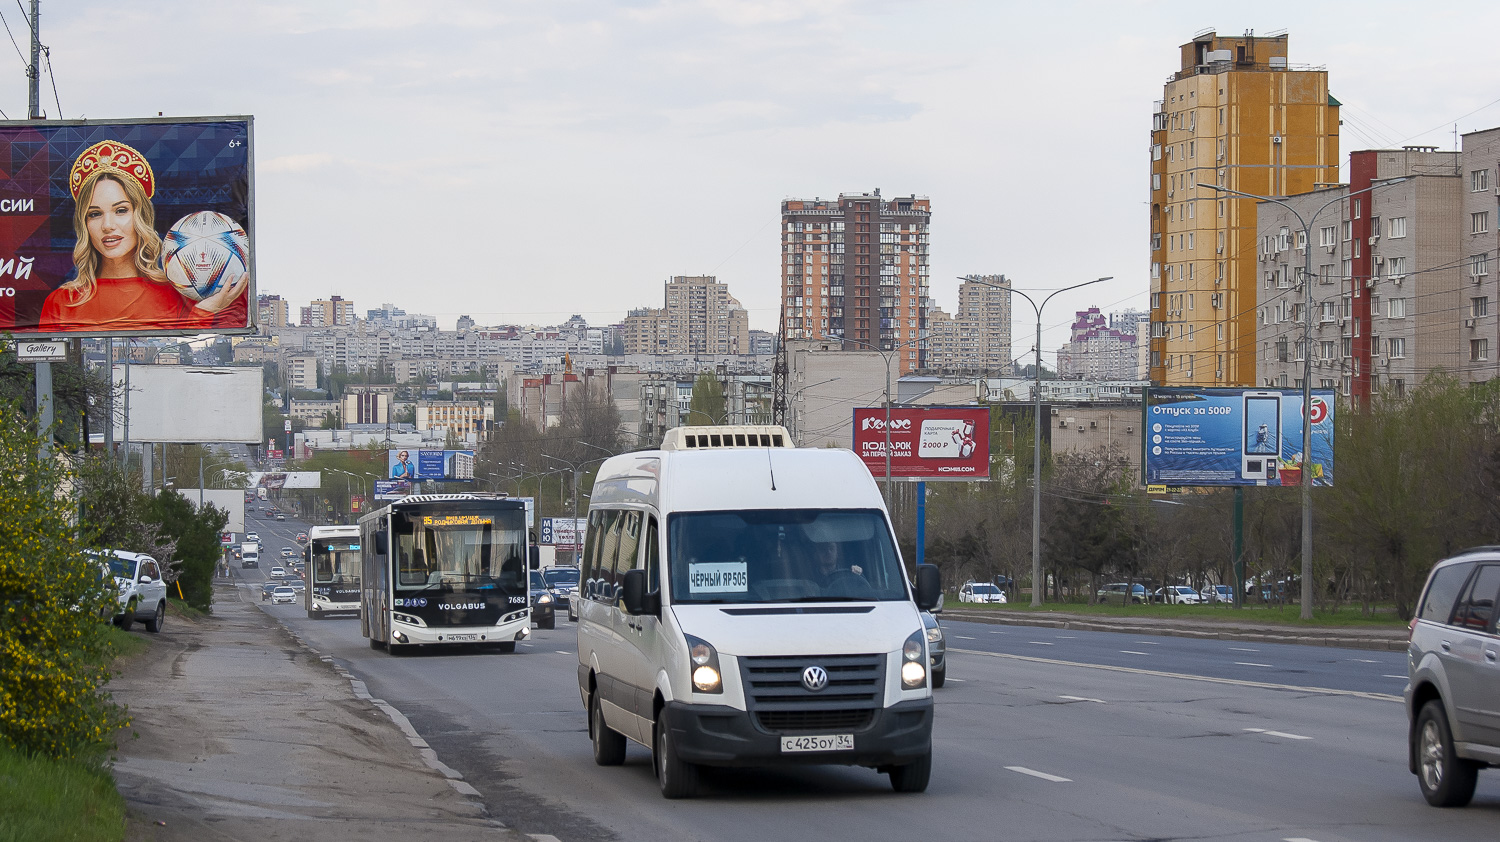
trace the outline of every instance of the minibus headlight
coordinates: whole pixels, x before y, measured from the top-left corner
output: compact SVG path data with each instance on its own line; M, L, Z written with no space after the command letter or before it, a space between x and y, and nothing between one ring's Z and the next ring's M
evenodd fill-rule
M908 637L902 647L903 662L900 673L903 688L907 690L925 688L927 679L925 663L926 648L924 640L925 630L919 630Z
M722 679L716 650L707 642L691 635L685 635L690 661L691 679L695 693L722 693Z

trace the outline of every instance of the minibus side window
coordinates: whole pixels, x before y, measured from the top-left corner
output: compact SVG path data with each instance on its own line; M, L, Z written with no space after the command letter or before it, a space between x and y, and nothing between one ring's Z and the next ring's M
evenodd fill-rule
M643 562L647 577L647 592L657 592L660 588L660 562L658 522L654 516L650 516L646 533L645 551Z
M580 587L583 598L592 598L595 591L595 585L593 578L598 567L597 556L599 547L602 518L602 512L594 511L589 514L584 548L582 553L580 567Z
M628 511L621 514L621 534L619 546L616 582L622 584L624 573L636 567L640 540L641 513L636 511Z
M621 534L622 512L611 511L604 514L604 536L602 541L596 576L599 583L598 598L609 605L617 603L619 580L617 573L617 558Z

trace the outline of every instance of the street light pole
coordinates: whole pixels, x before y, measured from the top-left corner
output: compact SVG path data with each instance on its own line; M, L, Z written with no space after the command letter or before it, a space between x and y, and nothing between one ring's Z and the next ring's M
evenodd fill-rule
M1032 529L1032 592L1031 607L1041 607L1042 578L1040 542L1041 512L1041 485L1040 481L1041 465L1041 336L1042 312L1047 304L1056 294L1112 279L1112 275L1052 291L1039 305L1027 294L1011 287L997 285L971 278L959 278L965 281L1021 295L1034 308L1036 315L1035 350L1034 413L1033 506Z
M1326 209L1357 195L1407 180L1403 177L1334 198L1321 206L1305 220L1295 208L1282 199L1237 191L1210 183L1202 185L1214 190L1279 205L1293 215L1302 227L1304 259L1302 282L1304 295L1303 334L1302 442L1301 483L1302 525L1302 568L1300 597L1301 603L1300 618L1307 621L1313 619L1312 562L1312 478L1311 474L1312 456L1311 384L1312 362L1311 346L1312 324L1312 262L1311 229L1318 216ZM1236 588L1237 592L1243 588L1243 581Z

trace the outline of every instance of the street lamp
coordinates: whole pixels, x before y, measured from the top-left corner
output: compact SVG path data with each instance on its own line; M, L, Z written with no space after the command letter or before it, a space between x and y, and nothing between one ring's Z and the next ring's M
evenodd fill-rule
M1040 607L1042 586L1040 538L1041 492L1040 474L1041 470L1041 335L1042 313L1047 303L1057 294L1112 279L1112 275L1054 290L1039 305L1028 295L1020 290L971 278L959 277L964 281L1022 295L1036 311L1034 407L1033 513L1032 524L1033 539L1032 558L1032 592L1031 607Z
M610 457L603 457L574 463L563 459L542 453L542 457L559 463L568 466L571 474L572 496L571 502L572 508L572 523L575 546L578 544L580 536L577 526L578 486L578 469L594 462L601 462ZM574 552L582 552L578 548Z
M1302 279L1304 296L1303 345L1304 364L1303 368L1302 423L1303 428L1301 484L1302 488L1302 574L1300 619L1312 620L1312 550L1311 445L1312 439L1311 404L1312 266L1311 227L1319 215L1328 208L1355 196L1379 188L1403 182L1408 178L1402 177L1337 197L1322 205L1306 219L1291 205L1280 198L1242 192L1210 183L1199 185L1221 192L1279 205L1293 215L1302 226L1304 261Z

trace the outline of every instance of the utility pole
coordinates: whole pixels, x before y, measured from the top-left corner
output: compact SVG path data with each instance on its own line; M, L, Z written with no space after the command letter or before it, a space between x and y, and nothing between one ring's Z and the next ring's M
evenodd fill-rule
M31 38L30 47L30 63L27 69L29 101L28 118L34 120L42 118L39 106L39 63L41 51L41 46L39 36L39 6L40 0L31 0L30 25Z
M43 439L42 458L50 458L52 433L55 417L51 361L38 361L36 365L35 385L39 432ZM31 0L31 20L30 64L27 69L29 105L28 110L28 119L35 120L41 119L39 104L39 64L41 49L39 37L39 0Z

